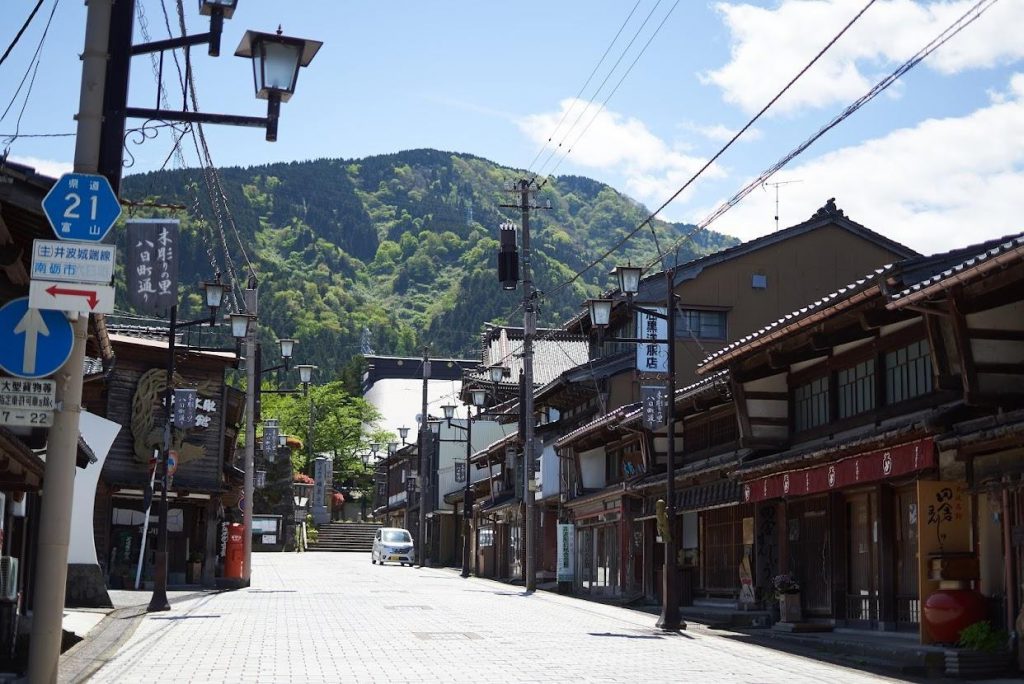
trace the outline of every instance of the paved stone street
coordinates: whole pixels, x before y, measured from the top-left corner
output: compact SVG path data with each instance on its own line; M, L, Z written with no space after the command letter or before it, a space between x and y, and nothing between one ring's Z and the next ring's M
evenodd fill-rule
M728 634L694 627L680 636L658 633L653 615L541 592L528 597L517 587L479 579L464 580L452 571L370 565L368 554L254 554L254 581L251 589L199 597L175 604L171 613L148 615L118 652L95 676L93 681L256 682L566 682L570 681L609 682L874 682L887 681L877 676L763 648L729 638Z

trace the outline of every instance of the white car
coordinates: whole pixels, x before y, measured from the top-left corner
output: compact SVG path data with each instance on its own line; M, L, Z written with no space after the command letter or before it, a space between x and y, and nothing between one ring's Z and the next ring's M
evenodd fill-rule
M400 528L381 528L376 531L371 552L371 562L383 564L387 561L399 562L403 565L413 566L415 560L414 543L411 535L408 530Z

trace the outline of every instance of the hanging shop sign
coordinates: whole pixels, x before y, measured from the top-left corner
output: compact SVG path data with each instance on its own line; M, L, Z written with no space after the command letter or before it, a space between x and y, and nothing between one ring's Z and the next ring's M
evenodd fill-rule
M825 464L771 475L743 483L743 501L755 502L769 499L798 496L836 490L855 485L883 480L908 474L936 466L935 451L931 437L913 442L844 458Z
M140 219L127 222L127 262L126 271L128 300L137 311L162 315L177 303L179 221L166 219Z
M664 340L668 338L668 320L637 311L637 327L638 337L652 341L636 344L636 369L642 373L668 373L668 345L663 343L659 344L653 341L659 339ZM664 307L648 307L653 311L666 315L668 310Z
M571 524L565 524L559 523L557 527L557 570L557 582L572 582L574 578L575 544L575 526Z

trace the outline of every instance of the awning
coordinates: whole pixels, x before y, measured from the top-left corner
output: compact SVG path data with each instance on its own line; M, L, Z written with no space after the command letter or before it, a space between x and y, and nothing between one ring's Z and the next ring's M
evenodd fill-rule
M743 488L738 481L723 479L714 482L685 488L675 493L676 503L675 509L677 513L702 510L743 503Z
M931 437L899 445L859 454L816 466L787 471L743 482L743 501L754 502L776 498L798 496L842 489L846 487L889 479L931 468L937 466L936 451Z

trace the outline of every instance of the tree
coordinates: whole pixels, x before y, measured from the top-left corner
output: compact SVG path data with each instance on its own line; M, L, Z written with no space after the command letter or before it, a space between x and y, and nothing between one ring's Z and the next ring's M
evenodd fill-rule
M351 478L362 473L364 467L359 454L369 450L369 445L380 432L375 426L380 417L378 410L363 399L346 392L343 381L333 381L325 384L310 386L305 395L263 395L262 412L265 418L276 418L283 433L298 436L304 441L304 449L292 452L294 471L313 473L309 455L325 454L334 457L335 479ZM312 445L308 444L312 416Z

